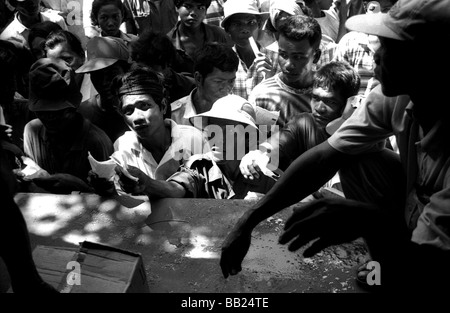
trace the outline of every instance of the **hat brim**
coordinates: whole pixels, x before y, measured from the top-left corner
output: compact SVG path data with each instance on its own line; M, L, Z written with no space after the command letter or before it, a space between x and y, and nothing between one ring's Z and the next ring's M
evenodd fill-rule
M375 13L373 14L366 14L356 15L351 17L346 21L345 25L348 29L352 31L356 31L372 35L399 40L406 40L403 38L387 26L387 21L392 17L387 13Z
M86 73L95 71L103 69L110 66L118 61L118 59L104 58L97 58L90 60L84 64L74 72L79 73Z
M234 15L239 14L246 14L257 15L261 17L262 21L263 21L269 18L269 12L257 12L259 13L253 12L234 12L234 13L224 18L221 22L221 27L224 27L224 25L228 19Z
M202 118L202 127L208 124L207 119L210 118L215 118L220 119L227 120L240 123L251 126L257 130L258 130L258 128L255 123L254 123L250 120L245 118L242 116L230 115L225 113L220 115L214 114L210 112L206 112L204 113L195 115L191 117L190 118L191 123L195 126L194 119L199 117Z
M61 100L37 99L30 99L29 102L29 110L33 112L40 111L56 111L61 110L67 108L77 108L77 106L66 100L62 101Z

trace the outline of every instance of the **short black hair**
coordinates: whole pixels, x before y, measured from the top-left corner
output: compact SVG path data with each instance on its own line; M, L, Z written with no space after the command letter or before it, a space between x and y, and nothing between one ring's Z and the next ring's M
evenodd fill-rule
M360 76L355 68L351 66L348 62L344 61L332 61L325 64L318 69L315 73L313 86L314 88L321 87L335 91L342 95L344 99L348 99L349 97L357 95L360 87ZM345 105L341 108L344 109Z
M62 43L66 43L70 46L73 51L83 59L85 58L85 52L82 46L80 39L74 34L68 31L62 30L57 30L57 31L50 33L45 42L45 48L53 49L57 45Z
M36 24L31 27L29 31L28 39L28 43L31 48L32 41L36 38L42 38L46 39L50 33L54 32L55 31L62 30L61 26L59 24L49 21L45 21Z
M169 67L171 66L176 54L176 50L168 36L162 33L154 32L150 30L146 30L139 36L137 40L132 41L131 46L131 57L133 61L145 64L145 65L150 66L159 65L165 67Z
M195 53L194 66L194 72L199 72L202 76L204 78L216 68L222 71L226 72L230 72L237 71L239 63L239 59L233 49L229 45L221 43L207 43Z
M307 16L301 15L294 15L286 18L281 24L279 28L279 33L285 37L290 40L299 41L307 39L313 48L318 49L321 41L322 35L321 28L319 24L315 18Z
M209 7L211 3L211 0L173 0L176 8L178 8L182 6L186 1L190 1L202 4L206 6L206 8L210 8Z
M129 72L116 76L111 83L111 91L117 98L119 100L117 104L119 105L118 110L122 107L122 97L127 94L126 90L128 89L127 85L137 87L140 85L150 90L148 95L152 97L161 110L169 106L167 93L163 83L163 75L147 67L142 67L132 66ZM125 92L121 91L125 85Z
M124 5L121 0L94 0L92 4L91 14L90 16L92 23L95 27L98 23L97 17L101 8L102 7L108 5L115 5L121 11L122 17L124 20L126 16L126 10Z

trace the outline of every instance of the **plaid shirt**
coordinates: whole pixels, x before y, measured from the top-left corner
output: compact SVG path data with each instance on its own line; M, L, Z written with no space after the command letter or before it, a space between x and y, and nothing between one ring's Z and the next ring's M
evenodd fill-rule
M263 81L265 77L262 72L257 72L256 64L254 62L248 69L244 61L240 60L238 68L236 73L236 77L235 84L233 88L232 93L247 99L254 87ZM273 76L281 71L278 62L278 52L273 51L262 47L260 51L266 55L273 65ZM236 51L235 47L232 49Z
M374 53L369 44L369 35L362 33L352 31L344 35L336 48L334 56L334 61L346 61L357 70L361 78L361 82L360 89L358 94L364 96L369 81L374 75L375 64L373 59Z
M224 11L223 6L226 1L227 0L212 0L210 5L207 10L206 15L206 16L203 22L206 24L214 25L220 27L221 25L220 24L224 17Z

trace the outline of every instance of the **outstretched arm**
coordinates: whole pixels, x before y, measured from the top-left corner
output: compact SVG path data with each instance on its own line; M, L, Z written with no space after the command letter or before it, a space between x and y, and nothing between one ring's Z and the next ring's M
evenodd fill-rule
M222 252L220 264L225 278L229 275L234 275L241 271L241 263L247 252L250 245L251 235L252 231L260 222L287 207L301 200L319 188L331 178L345 161L348 156L334 149L326 141L321 144L307 151L297 158L289 167L270 191L256 204L242 216L224 241L222 248Z

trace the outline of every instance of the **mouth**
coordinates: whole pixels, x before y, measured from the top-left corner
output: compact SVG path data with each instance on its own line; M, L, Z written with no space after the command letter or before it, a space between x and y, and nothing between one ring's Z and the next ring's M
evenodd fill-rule
M134 128L135 131L138 132L142 132L146 130L147 128L148 130L148 125L135 125Z
M328 122L328 120L324 118L320 115L316 114L313 114L313 116L317 123L318 122L320 124L327 124Z

